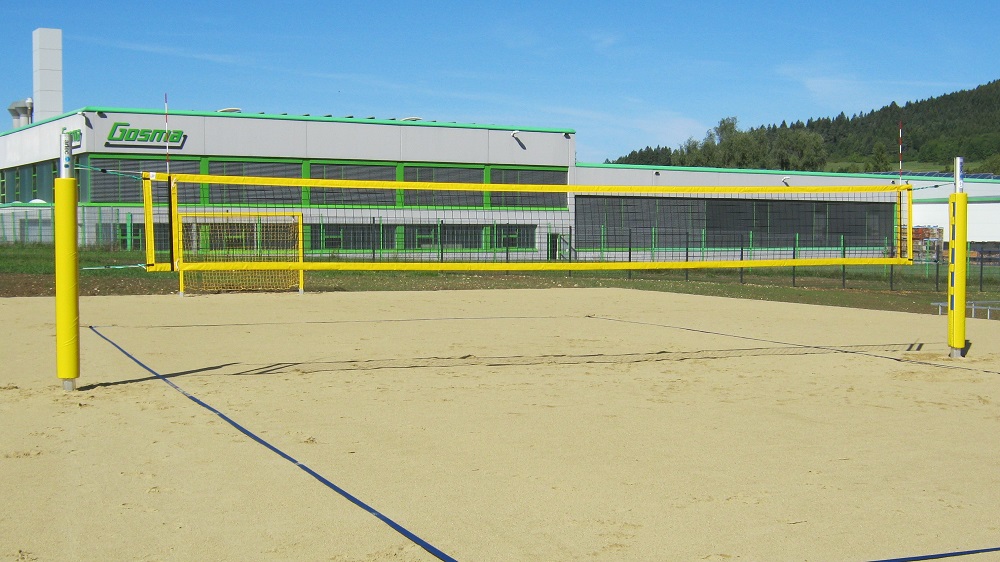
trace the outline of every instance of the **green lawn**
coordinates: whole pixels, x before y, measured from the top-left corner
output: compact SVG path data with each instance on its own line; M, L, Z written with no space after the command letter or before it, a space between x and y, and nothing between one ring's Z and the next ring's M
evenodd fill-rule
M909 266L876 266L767 268L720 270L606 272L566 272L556 271L532 273L508 272L441 273L431 272L306 272L306 291L374 291L581 287L617 287L749 299L925 313L937 313L932 303L946 301L948 264L921 263ZM80 292L85 295L128 294L166 294L177 291L176 273L146 273L142 267L122 267L142 264L145 256L140 252L87 249L80 252ZM54 293L54 253L52 245L0 245L0 296L46 296ZM972 262L969 269L968 301L1000 301L1000 265L980 265Z

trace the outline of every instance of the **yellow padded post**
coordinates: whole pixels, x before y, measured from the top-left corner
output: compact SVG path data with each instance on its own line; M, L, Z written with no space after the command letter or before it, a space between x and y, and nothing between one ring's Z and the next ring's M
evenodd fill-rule
M55 262L57 377L62 380L64 389L69 391L76 389L76 379L80 376L78 261L77 213L78 191L77 180L73 178L57 178L54 185L55 197Z
M967 250L967 218L968 196L965 191L949 195L949 226L950 230L949 243L950 256L949 257L948 344L952 350L951 357L961 357L966 347L966 308Z

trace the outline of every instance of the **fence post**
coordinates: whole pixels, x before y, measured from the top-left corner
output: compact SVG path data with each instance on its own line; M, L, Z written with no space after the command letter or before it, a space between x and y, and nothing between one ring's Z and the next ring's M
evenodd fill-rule
M940 257L940 252L936 250L935 255L935 292L940 292L939 285L939 279Z
M742 263L744 259L744 238L742 234L740 236L740 262ZM739 269L740 281L740 285L744 284L744 269L741 264L741 266Z
M130 253L133 249L133 232L134 228L133 223L133 217L132 213L127 213L126 234L126 248Z
M605 258L605 250L607 243L607 236L606 225L602 224L601 226L600 245L600 251L599 255L602 262Z
M690 260L689 254L690 250L690 232L689 230L685 232L685 262L689 262ZM689 281L689 276L690 268L685 268L685 281Z
M795 259L797 259L797 253L799 242L799 234L796 232L793 246L792 253L793 264ZM792 268L792 286L796 288L796 267L793 265Z
M632 238L633 234L632 228L628 228L628 262L631 263L632 261L632 246L633 242ZM627 277L630 281L632 278L632 270L628 268L627 273Z
M984 244L982 243L980 244L979 259L980 263L979 274L979 292L983 292L983 280L984 258Z
M568 249L568 259L569 263L573 263L573 227L569 225L568 230L568 237L567 241ZM568 277L572 277L572 268L568 272Z
M844 259L846 258L846 250L845 237L842 233L840 236L841 242L841 258ZM842 264L842 289L846 289L846 264Z
M506 263L510 263L510 239L511 229L509 223L505 225L504 234L505 258Z

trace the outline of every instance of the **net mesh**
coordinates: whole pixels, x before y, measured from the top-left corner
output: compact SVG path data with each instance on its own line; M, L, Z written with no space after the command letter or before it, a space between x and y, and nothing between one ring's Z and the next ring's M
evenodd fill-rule
M410 181L175 175L169 185L156 175L147 184L147 218L158 230L182 221L184 233L171 236L185 247L177 266L180 270L241 269L322 269L635 269L893 263L910 261L910 186L788 187L717 187L591 186L517 183L519 174L498 174L494 184L469 183L469 173L416 168ZM269 240L272 222L240 222L229 231L203 230L225 213L294 214L301 217L301 260L283 257ZM150 263L169 263L170 248L149 248ZM352 169L329 168L327 176L346 177ZM525 179L544 182L553 178L525 173ZM231 240L236 252L226 254L224 240ZM200 253L189 253L191 244L198 244Z
M301 276L295 269L279 269L269 270L237 268L238 264L295 263L302 261L304 244L301 235L301 215L296 213L248 212L222 212L178 213L181 223L177 248L181 264L217 264L218 269L181 271L183 292L282 291L301 288Z

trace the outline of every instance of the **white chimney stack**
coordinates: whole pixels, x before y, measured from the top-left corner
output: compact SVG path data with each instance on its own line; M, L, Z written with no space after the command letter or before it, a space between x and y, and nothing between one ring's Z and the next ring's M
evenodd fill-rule
M63 114L63 79L62 48L62 31L58 29L39 28L32 33L33 77L33 114L29 122L36 122Z

